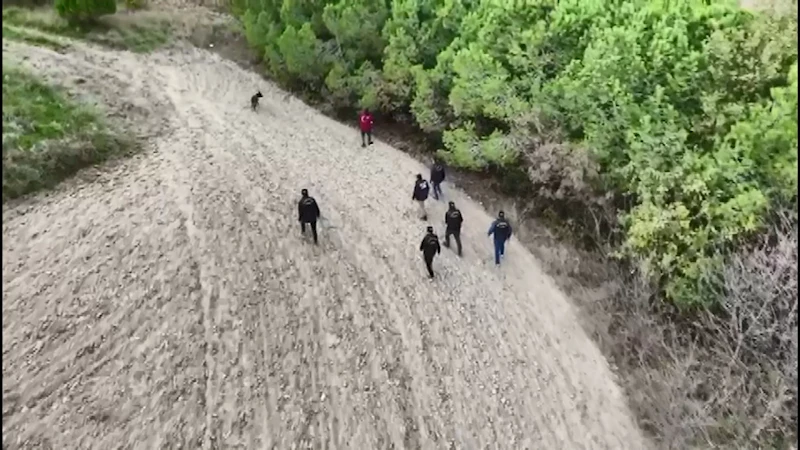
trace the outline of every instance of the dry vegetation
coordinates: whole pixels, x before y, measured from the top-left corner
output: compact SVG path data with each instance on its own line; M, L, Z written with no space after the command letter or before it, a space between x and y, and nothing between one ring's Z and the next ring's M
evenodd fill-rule
M773 230L777 244L762 242L737 255L725 270L724 309L717 314L707 313L690 321L670 316L661 305L653 304L654 290L639 278L630 275L603 303L593 305L609 319L601 336L602 346L620 369L633 406L646 429L657 436L665 448L712 447L714 443L725 442L737 448L789 448L795 437L786 433L796 429L797 387L797 225L796 214L790 221L787 216Z
M585 326L590 329L619 374L641 424L664 449L707 448L742 448L791 449L797 435L797 354L798 350L797 299L798 216L796 208L776 215L769 230L734 254L724 269L720 309L686 316L659 300L658 290L642 278L638 269L615 260L611 247L617 230L609 227L614 218L609 199L593 197L588 182L595 170L583 152L564 144L545 144L527 158L531 161L529 176L541 196L534 202L518 202L517 207L505 207L518 217L530 217L528 224L564 215L564 199L580 199L582 205L595 205L568 212L575 220L562 225L557 240L563 240L568 233L576 231L589 238L594 249L588 252L551 239L548 250L541 249L544 233L540 230L525 237L559 283L583 308Z

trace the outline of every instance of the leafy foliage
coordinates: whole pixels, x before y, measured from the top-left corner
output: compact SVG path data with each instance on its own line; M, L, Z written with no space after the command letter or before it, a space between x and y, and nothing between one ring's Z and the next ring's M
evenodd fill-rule
M556 127L599 167L590 184L629 202L618 214L626 236L618 255L644 262L644 269L676 305L689 308L713 304L726 254L760 230L773 210L797 202L797 18L745 12L731 2L621 0L609 3L596 0L532 0L524 3L469 0L246 0L243 17L249 43L262 50L270 72L281 80L310 90L337 107L369 106L387 113L410 113L422 131L440 133L445 147L438 152L452 164L471 169L504 168L519 174L518 165L535 160L542 136Z
M72 22L86 22L91 21L104 15L115 14L117 5L115 0L55 0L54 6L60 16Z

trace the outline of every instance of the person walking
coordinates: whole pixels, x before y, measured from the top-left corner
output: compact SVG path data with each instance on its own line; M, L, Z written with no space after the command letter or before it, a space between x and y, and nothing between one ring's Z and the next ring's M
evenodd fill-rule
M434 272L432 267L432 263L435 255L441 253L441 248L439 242L438 236L436 235L432 226L427 226L427 232L422 241L420 246L420 250L423 254L423 258L431 281L434 277Z
M412 200L416 201L418 204L419 212L421 220L427 221L427 213L425 207L425 202L428 197L430 189L429 183L423 179L421 174L417 174L414 188L412 196Z
M373 144L372 135L372 131L374 122L373 117L369 110L365 108L362 112L360 116L360 126L362 142L362 148Z
M315 245L318 245L317 222L320 216L320 210L316 201L313 197L309 196L307 189L302 189L301 193L302 197L298 203L298 220L301 225L301 234L305 235L306 225L307 223L310 227Z
M442 195L441 184L445 179L445 169L443 164L439 158L434 158L434 163L431 168L430 179L433 189L432 193L434 200L439 200Z
M462 256L462 246L460 236L461 227L463 222L463 217L460 211L456 207L454 201L449 201L449 208L445 215L445 222L446 226L444 246L450 248L450 236L452 235L456 243L458 256Z
M492 224L488 232L489 237L490 236L494 235L494 240L495 262L498 266L502 257L504 257L505 245L506 241L510 239L513 231L511 225L505 217L504 212L500 211L496 220Z

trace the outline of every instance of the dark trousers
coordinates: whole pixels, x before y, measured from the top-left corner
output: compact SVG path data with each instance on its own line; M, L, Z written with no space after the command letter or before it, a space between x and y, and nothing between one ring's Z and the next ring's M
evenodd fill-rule
M462 254L462 245L460 237L460 230L452 230L448 229L445 233L445 239L444 244L446 247L450 247L450 236L452 235L455 242L457 246L457 253L460 257Z
M317 226L317 221L316 220L309 222L305 222L301 221L301 233L305 235L306 225L307 224L309 224L311 229L314 242L316 245L318 243Z
M435 200L439 200L442 195L441 182L432 182L432 188L433 186L432 194Z
M362 146L366 146L368 144L373 144L372 137L372 132L370 131L361 131L362 142Z
M423 256L430 279L434 277L434 273L433 271L432 264L435 254L436 253L430 252L432 253L424 252L423 251Z
M498 266L503 255L504 257L505 245L507 238L497 238L497 236L494 240L495 261Z

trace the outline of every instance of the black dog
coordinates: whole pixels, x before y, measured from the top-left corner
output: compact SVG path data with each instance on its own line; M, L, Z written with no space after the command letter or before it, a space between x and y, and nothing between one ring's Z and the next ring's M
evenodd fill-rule
M251 109L255 112L259 104L259 99L263 97L262 93L259 91L254 95L252 96L250 101L251 103Z

